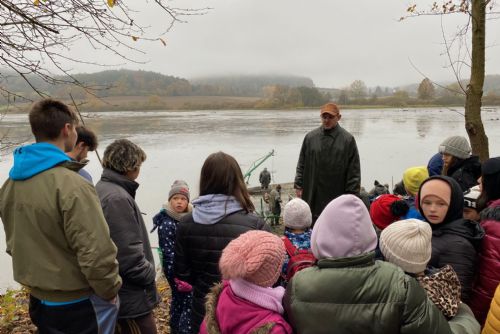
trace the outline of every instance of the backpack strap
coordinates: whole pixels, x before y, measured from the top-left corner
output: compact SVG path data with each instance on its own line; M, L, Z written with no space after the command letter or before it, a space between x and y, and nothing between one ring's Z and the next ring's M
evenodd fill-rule
M290 257L296 255L297 251L297 249L293 244L286 236L282 236L281 238L283 241L287 252Z

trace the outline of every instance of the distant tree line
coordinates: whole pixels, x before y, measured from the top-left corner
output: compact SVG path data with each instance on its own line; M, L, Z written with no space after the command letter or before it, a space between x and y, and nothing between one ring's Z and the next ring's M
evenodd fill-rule
M425 78L417 85L412 85L405 88L382 88L378 86L374 89L369 89L362 80L355 80L349 86L342 89L332 98L340 104L347 105L377 105L398 107L428 105L463 105L465 102L465 96L456 82L445 86L437 86L429 78ZM485 85L486 93L483 97L483 105L500 105L500 75L487 76Z
M92 89L91 93L77 86L65 84L50 85L35 76L31 80L39 89L56 98L68 99L70 93L75 99L86 100L94 100L98 98L123 96L130 97L140 96L149 98L154 105L162 106L156 102L160 97L195 96L255 97L259 99L254 108L286 108L317 107L331 100L343 105L363 105L399 107L425 105L464 105L465 97L457 83L439 87L425 77L419 84L396 88L378 86L370 89L362 80L355 80L347 87L340 89L324 89L315 87L312 80L304 77L271 75L253 76L228 76L189 80L148 71L108 70L90 74L78 74L73 77ZM40 98L22 78L13 74L4 76L0 88L5 88L17 94L34 100ZM500 75L486 76L483 105L500 105Z

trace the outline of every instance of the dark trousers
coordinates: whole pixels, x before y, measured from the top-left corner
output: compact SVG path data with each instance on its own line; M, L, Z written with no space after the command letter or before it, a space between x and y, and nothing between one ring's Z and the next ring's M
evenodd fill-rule
M157 334L156 323L152 312L149 314L134 318L118 319L115 334Z
M73 304L57 306L51 306L43 305L40 300L30 295L29 315L32 321L37 327L39 334L93 334L98 333L98 326L96 314L90 299L79 302Z

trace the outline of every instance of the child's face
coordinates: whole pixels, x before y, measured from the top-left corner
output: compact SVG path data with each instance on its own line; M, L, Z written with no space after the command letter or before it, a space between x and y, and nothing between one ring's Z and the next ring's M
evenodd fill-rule
M188 204L188 200L186 196L180 194L176 194L170 199L169 203L173 210L177 213L182 213L186 211Z
M447 213L449 206L449 204L439 197L434 195L427 195L422 201L422 208L425 218L432 224L438 224L442 223Z
M480 220L480 216L476 209L467 207L464 207L463 212L463 218L478 222Z

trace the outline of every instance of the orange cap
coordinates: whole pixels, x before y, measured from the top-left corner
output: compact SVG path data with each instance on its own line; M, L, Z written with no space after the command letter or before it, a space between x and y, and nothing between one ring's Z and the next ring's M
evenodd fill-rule
M334 103L328 103L321 107L320 115L326 113L336 116L334 115L338 115L340 112L338 106Z

